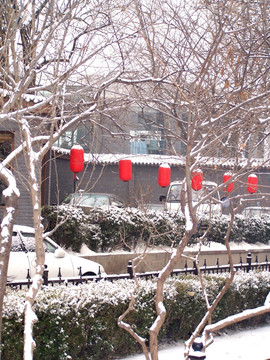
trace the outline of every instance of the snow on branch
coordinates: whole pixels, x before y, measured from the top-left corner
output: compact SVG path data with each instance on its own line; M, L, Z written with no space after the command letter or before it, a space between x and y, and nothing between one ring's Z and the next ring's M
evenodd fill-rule
M214 324L207 325L204 330L203 335L203 339L204 343L206 343L208 338L209 338L210 334L218 331L226 327L237 323L241 321L249 319L256 316L262 315L266 313L270 312L270 293L269 293L263 306L257 308L244 310L244 311L238 314L233 315L221 320Z
M211 118L210 121L206 121L201 124L201 126L209 126L209 122L212 125L221 120L225 117L227 117L236 111L249 104L255 101L259 100L263 98L268 98L270 94L270 91L266 91L266 92L260 94L256 96L250 98L246 100L241 103L236 105L226 112L222 113L222 114L215 118Z

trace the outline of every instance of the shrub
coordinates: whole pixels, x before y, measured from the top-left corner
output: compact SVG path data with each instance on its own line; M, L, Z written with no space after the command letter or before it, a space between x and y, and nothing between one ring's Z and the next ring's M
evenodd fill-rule
M117 325L117 319L127 308L131 293L134 289L135 283L131 280L120 280L112 283L104 281L76 286L65 286L45 287L39 292L35 305L35 310L39 320L34 327L34 336L37 346L34 356L36 360L45 359L49 360L86 359L90 360L103 359L114 359L118 356L123 357L140 349L131 336ZM187 339L203 316L206 310L203 294L197 277L191 276L168 278L164 291L164 301L167 312L167 317L159 337L161 341ZM238 272L233 283L215 311L212 320L216 321L243 310L263 305L266 297L270 290L270 272L254 272L246 273ZM23 340L23 317L25 290L14 290L8 289L4 302L2 342L2 360L18 360L22 358ZM134 310L126 319L131 326L135 328L141 336L148 337L148 330L155 318L154 301L155 296L156 280L139 280L140 285L136 292L136 302ZM228 274L205 276L205 285L208 291L210 302L218 294Z
M184 217L179 214L173 213L165 213L150 211L144 212L134 208L127 208L93 209L89 215L85 215L80 209L66 206L52 207L47 206L43 210L42 215L49 231L53 229L58 221L67 220L53 233L52 238L59 244L78 252L84 242L91 250L98 252L109 251L119 249L131 250L141 243L149 245L164 245L168 246L177 245L183 236L185 222ZM230 241L241 242L256 243L255 242L268 243L270 236L270 216L266 215L258 217L246 218L238 214L235 218L230 237ZM191 242L196 242L198 237L202 236L205 230L209 227L206 242L215 242L224 243L224 239L229 224L229 220L228 216L212 217L210 224L209 218L204 216L199 219L200 223L197 234L193 237Z
M165 214L157 213L150 211L146 213L134 208L116 208L104 209L98 208L91 211L89 215L85 215L79 208L63 206L57 207L46 206L42 211L42 215L48 231L53 230L58 221L66 221L59 227L58 227L51 237L55 241L60 245L78 252L84 242L92 251L109 251L117 249L124 249L129 250L133 249L140 243L148 244L149 246L162 244L169 245L176 241L179 241L183 232L183 226L178 224L182 221L169 217Z
M52 237L59 245L66 248L70 248L75 251L79 252L83 243L92 229L91 227L87 226L87 218L81 209L72 207L64 206L58 206L60 207L52 206L45 206L42 210L42 216L44 220L45 226L45 231L54 229L57 223L62 222L61 226L57 228Z

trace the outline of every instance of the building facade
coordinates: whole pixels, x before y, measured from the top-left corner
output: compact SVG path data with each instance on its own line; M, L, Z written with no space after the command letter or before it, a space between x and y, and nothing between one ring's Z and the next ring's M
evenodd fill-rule
M82 121L77 129L72 129L62 136L50 152L48 152L43 162L41 186L42 205L51 204L58 204L74 191L74 176L69 167L69 154L71 147L75 144L79 144L85 149L85 163L84 170L78 174L77 189L93 192L117 194L128 206L143 206L147 204L159 204L159 195L166 195L167 189L158 186L158 168L163 163L168 163L171 168L171 181L184 178L185 158L185 144L182 128L175 125L170 125L170 119L166 119L161 112L139 108L131 108L124 111L120 114L118 123L111 124L105 118L97 127L93 121ZM29 187L27 180L27 168L22 154L12 166L20 192L19 207L16 224L33 225L33 213ZM218 157L210 157L202 160L201 167L204 173L204 179L221 184L224 172L231 170L231 164ZM3 159L9 152L20 145L21 139L19 132L14 123L8 121L0 126L0 155ZM133 166L133 175L130 182L121 182L118 173L118 165L119 159L131 158ZM258 173L258 193L270 192L268 188L270 170L267 166L263 165ZM235 185L235 194L241 194L246 192L244 180ZM268 206L268 199L263 199L259 199L252 204L254 205Z

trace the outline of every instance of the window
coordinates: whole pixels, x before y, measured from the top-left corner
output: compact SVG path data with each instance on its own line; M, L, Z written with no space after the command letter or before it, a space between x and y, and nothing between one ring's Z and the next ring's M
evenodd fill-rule
M63 136L61 136L58 142L59 147L64 148L70 149L73 146L74 142L74 138L76 138L76 129L75 131L71 130L69 130L65 132Z
M18 233L15 230L12 235L12 240L11 251L16 252L35 252L35 234L31 232L29 233L26 232ZM57 248L51 242L46 239L43 239L43 244L45 252L47 252L54 253Z
M145 109L141 109L137 114L136 122L133 123L133 127L130 131L131 138L130 143L130 154L164 154L166 143L164 135L164 121L163 114L156 110Z
M131 130L130 133L131 137L130 146L130 153L133 154L163 154L163 153L165 146L165 140L163 139L160 131L135 130Z
M10 154L13 149L13 140L14 136L12 133L3 131L4 132L0 132L0 161L2 161Z
M82 194L78 193L80 194L72 194L66 198L63 202L63 203L78 206L98 207L103 206L109 205L109 199L108 195L94 194Z
M75 129L71 129L67 131L61 136L56 145L62 148L69 149L71 149L74 144L78 144L82 146L86 152L89 152L89 148L91 140L91 134L93 130L91 126L88 124L82 123Z

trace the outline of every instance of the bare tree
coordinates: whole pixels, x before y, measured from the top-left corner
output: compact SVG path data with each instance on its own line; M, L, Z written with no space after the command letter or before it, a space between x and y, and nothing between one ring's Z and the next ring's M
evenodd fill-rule
M128 17L140 34L143 51L142 56L136 59L134 66L142 69L145 81L139 78L132 92L140 105L163 113L164 123L155 123L157 129L164 132L165 138L171 145L171 154L185 156L186 163L181 198L181 208L186 220L185 234L174 250L168 263L158 276L155 302L157 316L149 331L149 350L146 345L146 339L141 338L124 320L126 315L133 307L133 298L128 311L119 318L119 325L129 332L141 345L146 359L158 360L158 335L166 317L166 311L163 301L163 292L164 284L191 238L196 233L199 219L198 206L208 200L217 201L217 191L222 190L223 185L219 185L194 205L191 184L192 172L217 158L222 158L224 163L230 161L232 174L230 181L242 183L245 176L270 160L263 157L263 142L268 137L269 119L269 82L268 78L269 62L267 55L269 51L269 11L266 3L231 1L224 3L207 1L183 2L165 1L151 1L142 3L135 1L134 8L125 9ZM188 358L189 350L195 338L211 320L211 315L232 281L235 273L230 252L229 239L236 205L235 198L227 194L230 199L230 221L225 241L231 265L231 274L226 284L211 305L206 295L207 312L188 342L184 359ZM207 326L205 330L204 347L208 346L207 338L209 333L238 320L256 315L258 311L254 310L212 326ZM130 78L121 78L122 83L128 86L135 82ZM259 312L269 312L269 298ZM185 146L184 152L177 146L180 140ZM263 158L260 162L253 160L259 155ZM202 286L204 278L200 277ZM211 217L214 212L209 211Z
M21 170L14 165L19 158L24 158L27 171L24 177L24 185L29 191L31 197L35 232L36 259L36 274L33 279L33 283L26 297L25 306L25 335L24 359L32 359L35 345L32 335L33 325L37 320L32 308L36 296L41 286L44 267L43 228L41 220L41 171L43 158L55 142L68 130L77 126L81 121L96 122L95 114L116 105L104 102L104 91L112 85L124 71L123 58L119 46L122 40L126 42L131 33L116 32L115 28L122 10L115 5L113 1L84 1L78 0L66 1L40 0L24 2L14 0L9 2L1 1L0 57L1 107L0 125L2 129L15 131L17 137L14 150L1 162L0 177L8 188L4 191L5 201L5 215L1 223L0 284L0 326L2 319L2 311L13 225L16 218L17 200L20 196L16 180ZM67 106L71 97L73 109ZM81 106L80 112L73 110ZM113 52L115 57L111 58Z
M244 175L257 169L259 163L253 164L254 150L261 151L261 144L266 136L269 119L268 55L269 45L269 12L265 2L258 3L196 1L191 4L187 1L133 1L117 4L113 1L96 1L74 0L70 1L38 0L27 2L13 0L8 3L1 1L0 58L1 104L1 126L7 129L14 128L19 135L19 141L9 156L1 162L0 176L8 188L5 192L6 204L6 213L1 225L0 292L0 306L3 301L12 231L19 193L14 174L8 168L23 155L27 168L25 184L31 194L34 224L36 235L37 270L33 285L26 298L25 335L24 359L32 359L35 346L31 331L36 320L32 307L41 284L44 266L43 229L41 221L40 176L42 159L59 137L82 121L89 122L115 136L124 135L123 130L115 115L122 105L134 104L156 110L163 114L164 121L155 123L156 130L163 133L170 147L170 154L180 154L179 142L184 143L186 164L182 193L182 210L186 219L185 234L173 252L170 261L161 272L157 282L156 303L157 318L150 329L150 356L143 340L137 334L131 333L143 346L146 358L158 359L158 335L167 314L163 302L163 288L166 280L192 236L197 231L198 219L197 209L200 203L194 205L192 201L191 177L194 170L218 156L231 161L233 174L231 181L241 181ZM213 311L226 289L228 283L213 304L209 304L208 311L200 326L194 333L199 333L210 319ZM223 185L221 185L201 199L201 203L214 198ZM103 114L111 121L111 127L101 121ZM229 251L229 229L225 240ZM118 322L128 329L132 329L124 324L124 317ZM231 224L235 214L231 208ZM191 346L193 336L187 346Z

